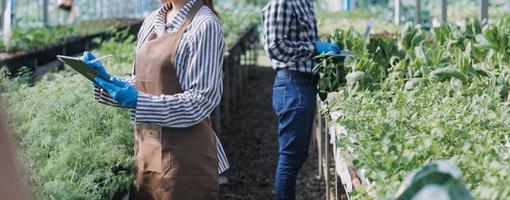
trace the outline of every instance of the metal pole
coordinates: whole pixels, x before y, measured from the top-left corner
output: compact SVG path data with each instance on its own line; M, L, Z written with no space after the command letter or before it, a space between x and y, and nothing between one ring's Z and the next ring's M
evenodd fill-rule
M448 22L447 21L447 0L441 0L441 21L444 23Z
M11 7L8 9L11 9L11 20L12 28L15 28L17 25L17 21L15 15L16 17L16 8L15 10L16 6L15 8L16 5L15 0L12 0L11 3Z
M394 21L396 25L400 25L401 23L401 0L395 0L394 2L395 12L394 10L395 14L395 18Z
M110 10L110 6L107 4L109 4L108 2L110 1L103 1L104 4L103 9L104 7L105 17L103 18L107 19L110 18L110 12L111 14Z
M48 0L43 0L43 22L44 26L48 26L49 24L49 15L48 4Z
M4 15L5 10L6 6L6 0L1 0L1 6L0 4L1 8L1 12L0 10L1 14L0 19L0 23L1 27L3 27Z
M481 11L480 9L481 15L481 19L484 20L488 20L488 0L480 0L480 4L481 8L480 7Z
M415 24L420 24L422 23L421 12L421 0L416 0L416 4L415 17Z
M325 164L325 173L326 191L326 200L330 200L331 199L330 194L331 190L330 189L330 181L329 162L329 151L328 134L328 129L329 125L327 120L325 120L324 137L324 146Z

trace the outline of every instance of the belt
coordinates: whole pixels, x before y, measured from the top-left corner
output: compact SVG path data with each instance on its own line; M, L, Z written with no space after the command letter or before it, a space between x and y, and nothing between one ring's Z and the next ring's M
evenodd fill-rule
M277 73L285 74L286 75L299 78L301 79L305 79L312 80L315 82L317 82L319 79L320 78L319 75L318 75L311 73L300 72L286 69L277 69Z

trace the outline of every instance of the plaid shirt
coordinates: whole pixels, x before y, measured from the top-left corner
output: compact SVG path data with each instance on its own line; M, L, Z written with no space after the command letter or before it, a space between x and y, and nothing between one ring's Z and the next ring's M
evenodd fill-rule
M263 33L265 41L264 47L269 57L272 61L274 69L287 69L300 72L311 73L316 61L312 58L315 52L315 48L314 43L319 40L316 18L314 14L314 9L312 0L271 0L263 10L262 20L263 22Z

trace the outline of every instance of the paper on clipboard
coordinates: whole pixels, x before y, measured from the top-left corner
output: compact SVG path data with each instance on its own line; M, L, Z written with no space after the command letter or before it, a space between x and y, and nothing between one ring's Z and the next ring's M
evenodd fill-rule
M58 55L57 54L57 59L60 61L64 63L88 79L93 82L95 82L95 78L99 76L105 80L111 81L109 79L109 78L100 73L96 70L90 67L84 62L79 58L66 56Z

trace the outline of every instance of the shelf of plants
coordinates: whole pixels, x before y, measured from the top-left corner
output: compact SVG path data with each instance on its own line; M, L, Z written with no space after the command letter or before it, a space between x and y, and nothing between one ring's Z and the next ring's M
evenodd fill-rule
M133 20L125 19L123 20L110 20L83 22L71 25L50 27L42 27L23 29L17 29L13 32L9 44L0 46L0 66L7 66L9 70L15 72L23 66L33 68L51 61L55 60L56 55L73 55L94 47L93 39L98 38L106 39L111 36L115 29L130 29L131 34L136 34L141 25L141 20Z
M14 53L22 51L27 51L35 49L39 49L61 43L76 38L96 34L117 27L127 26L139 21L140 20L128 19L111 19L107 20L87 21L69 25L42 27L38 27L14 29L12 33L10 41L6 47L4 43L0 43L0 51L4 57L8 53Z
M321 99L324 100L323 114L327 119L331 136L339 149L350 154L344 154L343 159L352 161L360 174L363 184L350 195L356 199L388 199L393 197L404 177L412 171L434 160L450 160L460 168L463 174L462 180L470 190L475 199L504 199L510 196L510 144L510 132L508 127L510 123L509 92L510 68L510 18L505 18L494 24L486 25L475 19L468 19L462 27L450 24L444 24L427 32L419 27L408 23L398 36L384 35L364 40L360 33L352 30L337 30L329 38L343 47L352 50L354 55L343 60L337 60L321 56L322 61L315 69L321 76L319 86Z

